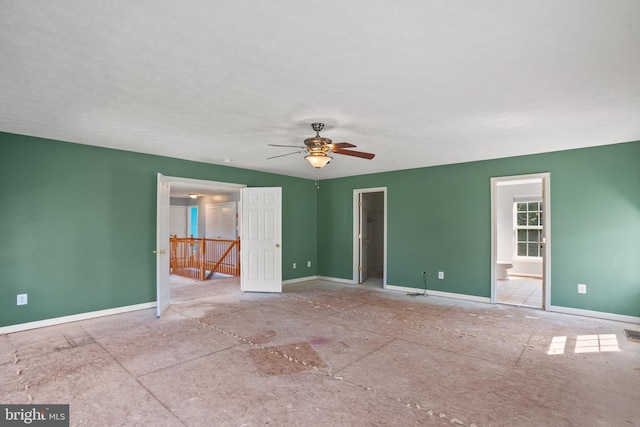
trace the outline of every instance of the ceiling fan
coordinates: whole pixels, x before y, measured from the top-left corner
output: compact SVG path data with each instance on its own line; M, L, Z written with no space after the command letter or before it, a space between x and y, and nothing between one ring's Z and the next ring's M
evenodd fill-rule
M316 136L304 140L305 146L284 145L274 144L268 144L269 146L282 147L290 147L302 149L298 151L281 155L270 157L267 159L271 159L301 153L307 153L305 159L314 167L319 169L327 165L333 158L327 154L332 153L341 154L370 160L374 158L375 154L352 150L347 150L347 148L353 148L357 146L347 142L333 143L331 139L322 137L318 134L324 127L324 123L312 123L311 125L314 131L316 131Z

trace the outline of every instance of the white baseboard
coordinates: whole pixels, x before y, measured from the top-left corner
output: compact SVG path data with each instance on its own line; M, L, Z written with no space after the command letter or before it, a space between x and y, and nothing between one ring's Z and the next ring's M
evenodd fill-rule
M309 276L305 277L299 278L283 281L283 285L285 285L297 283L314 280L321 280L340 283L349 284L357 284L351 280L331 277L323 276Z
M589 310L570 308L571 307L556 306L552 305L549 307L549 311L567 314L598 318L601 319L617 321L629 323L635 323L640 324L640 317L631 316L612 313L602 312Z
M319 280L323 280L347 284L358 284L352 280L347 279L337 278L325 276L317 276L318 281Z
M157 306L156 302L151 302L114 308L65 316L37 321L1 327L0 328L0 334L6 334L33 329L73 322L83 320L123 313L151 308L153 308Z
M427 289L427 295L436 296L469 301L485 303L489 303L491 302L490 298L486 297L482 297L470 295L439 291ZM405 292L409 293L424 292L424 289L410 287L406 287L393 285L387 285L386 289Z
M102 310L25 323L0 327L0 334L8 334L16 332L56 325L111 315L152 308L157 306L156 301L145 303ZM640 317L588 310L551 305L548 311L567 314L583 316L630 323L640 324ZM471 301L485 303L490 303L490 298L476 296L431 290L427 289L428 295ZM347 284L356 284L351 280L321 276L309 276L307 277L299 278L283 281L283 285L296 283L313 280L323 280ZM387 285L385 289L410 293L416 292L420 292L420 288L405 287L393 285Z
M490 298L463 294L431 290L427 290L428 295L457 299L476 302L487 303L491 302ZM409 293L420 292L420 288L405 287L393 285L387 285L384 289L395 291L405 292ZM316 280L323 280L340 283L353 285L357 284L355 281L346 279L323 276L317 276Z
M286 285L293 284L318 279L318 276L306 276L308 277L304 277L286 280L282 282L284 284L282 285Z

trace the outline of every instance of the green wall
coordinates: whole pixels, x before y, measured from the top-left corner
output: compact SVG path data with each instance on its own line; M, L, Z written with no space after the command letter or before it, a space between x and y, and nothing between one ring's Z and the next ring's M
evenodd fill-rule
M551 177L551 305L634 316L640 316L640 141L592 148L367 175L323 181L318 194L318 231L319 275L347 279L352 279L353 189L387 187L388 255L387 276L389 285L423 288L421 271L428 271L428 289L490 298L491 254L491 236L490 177L549 172ZM577 294L577 283L587 283L588 294ZM437 271L445 271L445 280L437 280Z
M486 297L490 296L490 177L546 172L551 173L552 305L640 317L640 142L635 142L535 155L383 173L322 181L317 191L314 181L235 168L9 134L0 133L0 298L0 327L9 325L122 306L155 301L155 258L156 174L244 184L248 186L281 186L283 190L283 279L318 275L352 280L353 189L387 187L388 203L388 284L422 289L422 271L428 271L429 289ZM29 293L29 304L16 306L16 294ZM588 294L577 295L577 283L587 283ZM435 280L436 271L446 271L446 280ZM306 268L306 261L311 259L313 268Z
M0 311L0 326L4 326L98 310L154 301L156 297L155 255L151 252L155 247L156 219L156 177L158 172L165 175L244 184L257 187L282 186L283 224L283 279L316 275L317 252L315 225L316 211L316 190L314 181L208 164L16 135L0 132ZM16 306L16 295L28 293L28 305ZM305 267L291 270L292 262ZM306 267L306 260L312 260L312 268Z

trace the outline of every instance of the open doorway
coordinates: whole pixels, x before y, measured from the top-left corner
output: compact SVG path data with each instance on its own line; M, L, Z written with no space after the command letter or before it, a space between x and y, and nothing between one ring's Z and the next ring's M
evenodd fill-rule
M239 216L237 207L240 199L240 188L222 183L203 184L183 183L172 184L170 192L170 221L171 227L170 236L170 277L172 289L176 283L185 283L180 278L203 282L209 280L239 276L240 272L238 229Z
M549 236L550 224L549 174L539 174L494 178L491 179L492 215L492 250L491 263L492 302L536 308L548 309L550 281L549 268L550 240Z
M178 246L188 248L178 257L182 263L179 267L186 271L197 268L189 263L194 259L201 261L204 246L201 238L206 232L206 205L213 202L227 202L240 199L240 191L245 185L158 175L157 238L156 248L157 262L157 298L158 302L157 313L159 318L174 298L185 299L184 288L176 291L176 287L185 288L189 285L189 293L196 291L201 293L205 286L195 286L204 279L199 274L192 277L180 277L171 273L178 265L172 265L172 258ZM240 279L236 278L239 286Z
M172 283L177 276L202 281L240 275L240 262L239 219L238 206L240 198L240 190L221 188L216 190L211 189L204 192L187 194L182 190L172 191L170 221L172 225L170 236L170 268Z
M375 188L354 190L354 266L353 279L354 283L363 284L367 286L383 288L387 285L386 274L386 187L382 188Z
M264 187L248 188L239 184L223 183L165 176L158 172L157 177L157 204L156 237L156 268L157 316L161 317L171 303L170 280L170 204L171 188L201 185L205 188L233 187L240 192L239 235L244 243L237 242L239 247L240 281L240 291L245 292L282 292L282 254L281 250L282 228L282 187ZM215 267L209 271L216 271Z

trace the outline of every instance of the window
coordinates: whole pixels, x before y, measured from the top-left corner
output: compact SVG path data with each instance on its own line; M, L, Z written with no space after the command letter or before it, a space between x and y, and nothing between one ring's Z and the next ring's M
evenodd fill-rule
M189 234L195 238L199 237L198 236L198 206L190 206L188 209L189 214L188 215L188 228Z
M542 256L542 251L541 246L543 233L543 229L542 201L519 201L514 203L515 245L515 255L519 257L527 257L538 258Z

